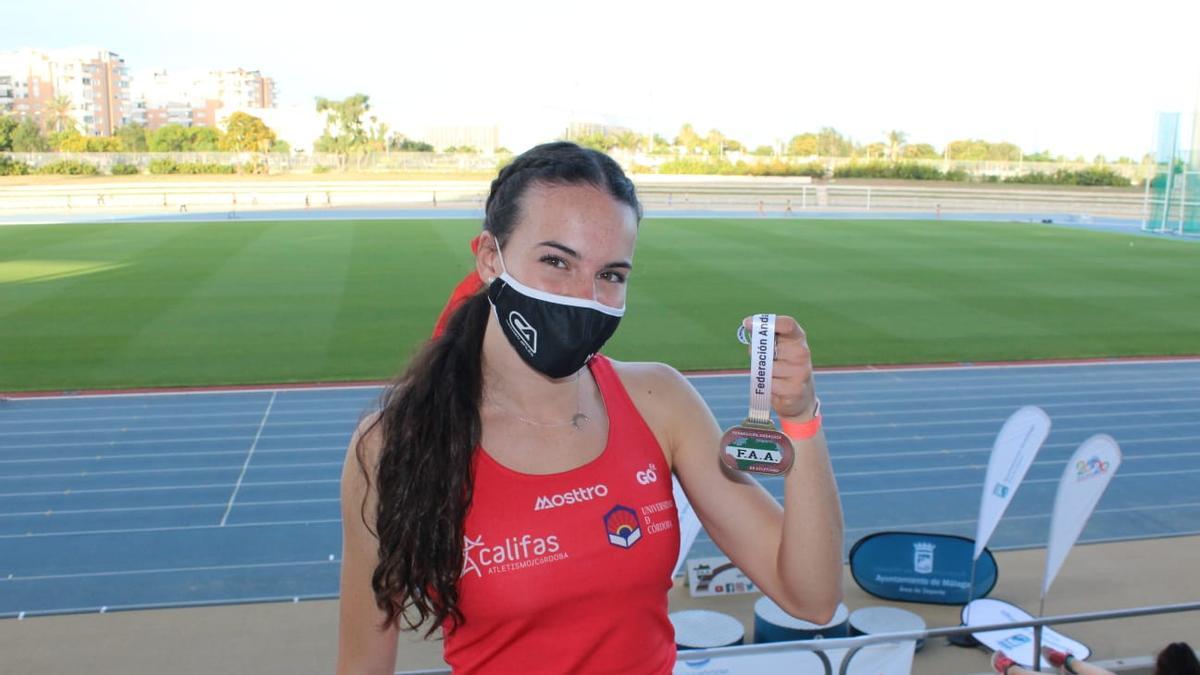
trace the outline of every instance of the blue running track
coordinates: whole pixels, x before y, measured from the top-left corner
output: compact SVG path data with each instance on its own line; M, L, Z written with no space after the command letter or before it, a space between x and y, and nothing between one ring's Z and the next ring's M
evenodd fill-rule
M141 608L336 597L340 549L339 478L349 436L360 414L375 403L379 387L316 388L0 399L0 618ZM1200 359L1033 366L826 371L816 376L826 415L826 428L845 511L847 546L871 531L897 529L972 535L991 441L1006 417L1023 404L1040 405L1054 420L1051 435L991 541L994 549L1044 546L1055 486L1069 454L1092 433L1107 432L1119 441L1126 459L1080 540L1091 542L1193 534L1200 524ZM702 375L691 378L724 427L745 416L748 388L745 375ZM713 544L701 534L692 555L718 554ZM764 483L778 497L782 483L773 478Z

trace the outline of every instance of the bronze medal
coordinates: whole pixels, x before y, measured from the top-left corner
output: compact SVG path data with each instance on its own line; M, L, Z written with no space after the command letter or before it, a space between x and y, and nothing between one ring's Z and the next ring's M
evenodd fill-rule
M742 424L726 430L720 442L720 456L723 463L731 469L751 473L772 476L786 473L794 461L794 450L790 439L777 428L770 418L771 382L774 353L774 334L775 314L759 314L754 317L749 338L751 350L750 386L751 390L749 414Z

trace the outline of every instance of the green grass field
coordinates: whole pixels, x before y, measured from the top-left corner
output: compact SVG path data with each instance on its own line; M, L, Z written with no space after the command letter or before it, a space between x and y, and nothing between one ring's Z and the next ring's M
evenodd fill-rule
M745 350L733 337L740 317L760 310L792 314L807 328L818 366L1200 353L1200 244L1024 224L878 221L647 219L639 237L625 321L605 351L618 359L663 361L682 369L745 368ZM409 220L99 224L1 227L0 232L0 391L374 379L393 376L427 334L448 293L471 264L467 241L478 228L476 221Z

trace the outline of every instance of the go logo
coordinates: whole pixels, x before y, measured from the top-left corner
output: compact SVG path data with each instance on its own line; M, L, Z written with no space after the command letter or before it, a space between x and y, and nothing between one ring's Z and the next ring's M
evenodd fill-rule
M655 464L651 463L646 470L636 472L635 477L637 481L640 485L648 485L657 481L657 474Z

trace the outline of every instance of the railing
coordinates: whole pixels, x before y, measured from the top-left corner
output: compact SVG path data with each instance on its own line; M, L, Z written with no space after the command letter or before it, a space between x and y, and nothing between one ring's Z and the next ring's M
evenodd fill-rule
M1159 605L1037 618L1024 621L965 627L953 627L860 636L861 637L767 643L699 650L687 650L678 652L677 661L690 661L724 657L748 656L793 651L814 652L823 665L825 675L833 675L832 663L824 652L837 649L848 649L838 670L839 675L847 675L853 659L862 649L873 645L895 643L1019 628L1034 628L1034 655L1039 654L1043 626L1080 623L1193 611L1200 611L1200 601L1168 605ZM450 672L447 668L415 671L401 671L396 675L438 675ZM1035 659L1034 670L1041 672L1040 659Z
M833 213L921 213L935 216L942 213L1067 214L1074 216L1142 219L1146 202L1139 190L995 188L968 186L905 186L826 184L797 179L695 177L692 181L673 177L639 176L634 179L646 210L725 210L789 215ZM70 213L143 214L205 211L224 212L263 209L315 209L333 207L434 207L451 204L481 209L490 183L486 181L230 181L210 180L196 182L78 183L0 187L0 214L66 212Z
M118 163L135 165L146 170L153 159L168 159L178 162L234 164L265 163L272 172L310 172L314 167L341 168L343 163L358 171L494 171L512 155L503 153L363 152L341 160L337 154L316 152L272 153L202 151L198 152L165 152L72 153L68 152L20 153L5 152L0 154L36 167L62 160L84 161L105 170ZM1060 170L1073 171L1101 167L1137 182L1154 173L1154 166L1150 164L1110 163L1100 164L1069 161L1040 162L1001 160L961 160L938 158L934 159L903 159L904 163L918 164L944 171L963 171L972 176L1014 177L1037 172L1051 174ZM872 162L871 158L827 157L762 157L741 153L730 153L724 159L743 162L750 165L781 160L794 164L820 163L830 175L835 169L851 164ZM615 149L610 154L627 169L637 166L654 168L665 162L685 158L708 160L709 156L668 154L654 155ZM887 161L877 157L873 161Z

